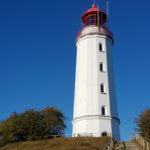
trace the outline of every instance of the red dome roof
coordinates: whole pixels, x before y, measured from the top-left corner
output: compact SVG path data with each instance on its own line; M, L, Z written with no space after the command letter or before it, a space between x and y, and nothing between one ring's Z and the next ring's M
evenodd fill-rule
M93 12L97 11L96 12L98 11L103 12L101 10L97 8L95 4L94 5L93 3L92 8L88 9L85 13Z
M100 17L102 14L103 22L106 22L107 15L101 10L97 8L95 4L93 4L92 7L93 8L91 8L85 12L82 16L82 22L85 23L87 17L93 15L91 14L95 14L99 13Z

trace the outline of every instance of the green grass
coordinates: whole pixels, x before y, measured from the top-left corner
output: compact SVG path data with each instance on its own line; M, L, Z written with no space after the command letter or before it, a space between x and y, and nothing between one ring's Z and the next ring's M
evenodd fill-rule
M107 144L110 139L109 137L94 138L92 137L82 137L78 138L59 138L48 140L38 141L28 142L24 142L12 144L7 145L1 148L0 149L1 150L103 150L104 148Z

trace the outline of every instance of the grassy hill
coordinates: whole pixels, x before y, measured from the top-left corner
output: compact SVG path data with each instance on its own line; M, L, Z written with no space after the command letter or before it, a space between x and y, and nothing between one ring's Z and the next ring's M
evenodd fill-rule
M7 145L1 148L0 149L1 150L103 150L104 148L107 144L110 138L108 137L95 138L89 137L82 137L78 138L59 138L48 140L39 141L29 142L24 142L12 144Z

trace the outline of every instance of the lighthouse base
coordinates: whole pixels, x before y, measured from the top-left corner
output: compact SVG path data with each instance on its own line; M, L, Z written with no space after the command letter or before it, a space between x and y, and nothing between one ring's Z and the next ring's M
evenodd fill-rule
M94 137L111 136L118 141L120 141L120 135L119 128L120 120L116 118L108 116L94 115L96 116L85 116L76 118L72 121L73 125L73 137L81 136L85 137L90 136Z

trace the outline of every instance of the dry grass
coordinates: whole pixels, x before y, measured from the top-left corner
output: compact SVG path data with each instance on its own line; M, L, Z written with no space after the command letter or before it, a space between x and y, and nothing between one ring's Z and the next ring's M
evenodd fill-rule
M25 142L13 144L7 145L4 147L0 148L0 150L103 150L104 148L107 144L110 138L108 137L95 138L89 137L82 137L78 138L58 138L50 140L37 141L31 142Z

